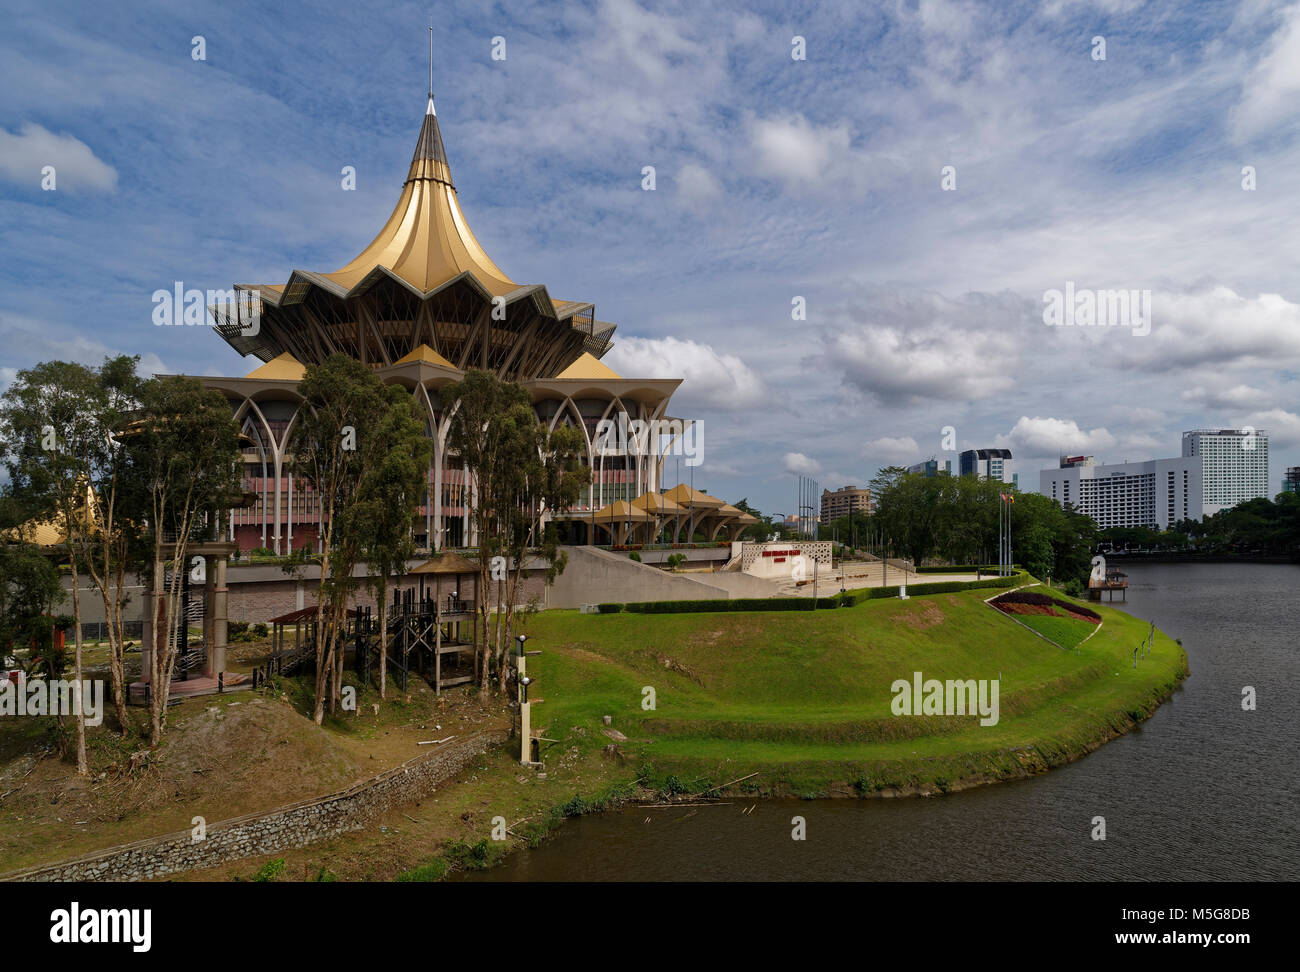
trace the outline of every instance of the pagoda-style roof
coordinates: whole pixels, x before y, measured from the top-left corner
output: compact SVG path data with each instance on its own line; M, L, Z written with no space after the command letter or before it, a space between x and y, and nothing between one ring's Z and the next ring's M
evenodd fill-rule
M408 571L408 575L453 575L474 574L478 569L477 565L463 556L453 552L445 552L427 560Z
M434 104L430 96L412 159L396 205L379 234L353 259L334 272L295 269L285 284L235 285L236 305L216 304L209 309L219 334L237 351L270 362L286 353L305 365L318 363L337 352L380 367L406 361L425 344L445 367L490 369L511 380L552 379L586 354L596 359L609 349L615 325L596 320L591 302L552 299L543 284L523 285L513 280L490 258L469 227L453 181Z
M354 259L336 272L323 275L349 291L379 267L384 267L422 293L428 293L461 274L469 273L493 296L505 296L521 288L496 265L476 239L460 207L451 175L432 97L430 97L414 155L396 207L378 236Z

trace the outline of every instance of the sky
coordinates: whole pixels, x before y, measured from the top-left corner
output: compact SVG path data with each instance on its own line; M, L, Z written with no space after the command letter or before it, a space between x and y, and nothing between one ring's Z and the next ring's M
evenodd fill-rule
M797 472L829 488L865 483L884 465L957 457L945 448L1010 447L1025 490L1062 454L1094 454L1100 463L1177 456L1185 429L1248 427L1269 432L1271 490L1300 458L1300 279L1294 261L1300 203L1300 3L1052 0L1048 2L664 3L336 3L255 6L237 3L79 4L9 0L0 45L0 388L35 361L137 353L146 372L236 376L254 368L205 327L155 327L152 296L159 289L284 282L293 269L332 271L349 262L380 229L397 199L425 110L430 22L437 112L463 209L481 244L514 281L545 284L555 298L594 301L597 318L620 325L605 363L628 377L684 377L670 412L703 423L703 463L680 474L713 494L772 513L794 513ZM1099 327L1077 313L1055 327L1044 316L1067 286L1075 295L1149 291L1149 315ZM355 189L343 189L343 167L355 167Z

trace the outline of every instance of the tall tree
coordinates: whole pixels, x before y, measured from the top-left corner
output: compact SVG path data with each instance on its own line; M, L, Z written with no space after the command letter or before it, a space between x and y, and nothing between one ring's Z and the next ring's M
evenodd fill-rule
M386 699L387 596L390 577L404 572L415 551L412 524L413 518L426 493L432 445L426 433L426 424L414 400L401 386L394 385L384 388L387 405L375 428L377 454L366 469L358 493L359 515L354 519L361 532L363 556L369 568L371 584L375 592L379 615L380 697Z
M494 522L500 511L497 505L511 475L510 464L518 454L519 425L511 415L518 416L520 407L531 413L531 399L521 385L502 381L492 372L472 369L462 381L448 385L442 391L443 402L453 410L448 436L448 445L462 460L472 479L471 502L478 552L478 567L475 592L479 617L475 638L476 673L481 697L488 693L490 664L492 660L489 629L491 566L493 552Z
M4 395L0 415L0 434L4 440L6 462L14 488L64 535L71 574L71 591L74 625L74 676L80 691L83 676L80 589L81 570L91 530L93 509L88 499L96 455L103 449L102 432L98 419L101 385L94 370L73 362L51 361L20 371ZM88 775L84 708L79 695L76 714L76 754L78 774Z
M585 445L582 433L575 427L563 426L550 433L538 422L532 408L518 403L505 418L513 431L502 438L510 452L503 453L499 495L491 498L499 528L498 548L505 568L504 589L497 616L496 659L499 688L505 690L508 670L507 657L514 635L514 616L527 560L532 555L547 565L542 580L548 586L565 569L567 559L559 547L558 534L553 523L544 522L547 515L573 507L590 478L590 471L579 462Z
M308 369L298 388L305 402L298 416L288 450L294 472L312 490L318 504L320 581L316 630L316 671L314 721L323 722L327 700L332 715L341 696L344 647L342 641L349 601L359 584L354 571L366 556L366 524L371 512L361 501L367 486L367 472L385 462L389 449L380 430L390 409L391 393L375 373L356 360L337 353Z
M176 376L151 378L140 385L138 417L121 437L128 452L129 475L139 487L147 520L153 593L153 649L151 655L151 744L157 746L164 731L170 687L178 654L185 649L189 631L182 610L183 581L191 542L216 534L222 514L238 488L239 434L228 403L218 391L204 388L197 380Z

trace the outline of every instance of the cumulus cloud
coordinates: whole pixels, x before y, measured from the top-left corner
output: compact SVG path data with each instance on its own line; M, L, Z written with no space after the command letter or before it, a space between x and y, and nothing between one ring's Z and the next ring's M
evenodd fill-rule
M28 122L22 124L15 135L0 127L0 175L17 184L35 188L41 186L44 166L53 166L55 170L56 190L89 190L114 192L117 184L117 172L112 166L100 160L84 142L69 134L55 134L36 124Z
M1204 366L1220 367L1226 361L1236 365L1259 365L1300 364L1300 305L1276 293L1264 293L1254 297L1242 296L1226 286L1218 286L1206 291L1182 293L1153 293L1151 333L1106 344L1118 362L1130 367L1166 371Z
M800 452L786 452L783 457L783 467L788 472L808 476L815 476L819 474L822 467L817 461Z
M1012 295L970 294L955 300L936 294L916 293L873 298L834 312L835 320L823 333L824 351L810 363L839 375L848 386L891 405L934 400L967 400L994 395L1013 386L1020 358L1020 343L1015 340L1015 323L1027 315L1027 301Z
M1270 448L1277 447L1291 447L1300 445L1300 415L1278 408L1269 410L1257 411L1248 415L1243 425L1248 425L1258 430L1268 431Z
M1082 430L1076 421L1049 417L1030 417L1022 415L1007 435L997 437L999 447L1009 447L1016 458L1039 458L1064 454L1097 454L1116 445L1118 440L1105 428ZM1098 461L1106 461L1099 454Z
M685 378L675 401L727 410L748 408L761 402L765 394L764 384L757 374L736 355L720 353L710 346L686 339L625 337L617 341L604 360L623 376L635 378Z
M1182 397L1184 401L1216 409L1256 407L1266 403L1271 397L1267 392L1244 384L1239 384L1232 387L1214 389L1201 386L1194 387L1183 392Z
M869 441L864 447L864 456L881 459L892 464L909 464L920 460L920 448L915 439L910 436L900 437L882 437Z

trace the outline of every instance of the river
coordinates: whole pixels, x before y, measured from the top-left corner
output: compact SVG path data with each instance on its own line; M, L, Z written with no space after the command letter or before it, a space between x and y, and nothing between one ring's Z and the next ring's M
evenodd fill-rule
M1125 609L1183 640L1192 676L1143 726L1077 762L1029 780L980 787L939 798L762 801L748 814L749 801L697 809L630 809L569 820L539 849L514 853L500 866L464 879L499 881L840 880L1300 880L1300 826L1295 812L1300 780L1300 566L1255 564L1126 565L1130 583ZM1242 689L1249 684L1257 691L1258 710L1242 711ZM792 818L806 819L806 841L791 840ZM1106 840L1092 840L1093 817L1105 817Z

